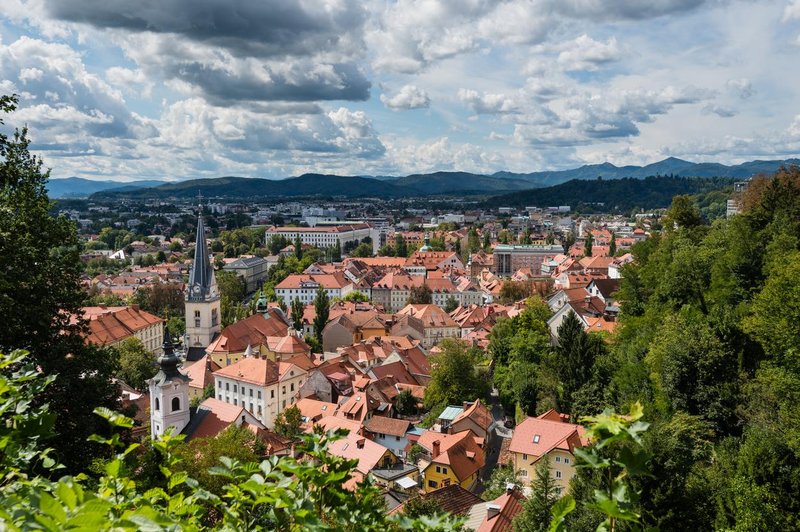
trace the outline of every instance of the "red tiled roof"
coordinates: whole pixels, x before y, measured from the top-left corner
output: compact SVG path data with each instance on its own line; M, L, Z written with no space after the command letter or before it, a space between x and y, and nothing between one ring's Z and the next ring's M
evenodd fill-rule
M183 371L190 379L189 386L196 388L203 389L209 384L213 383L213 372L220 369L219 365L210 359L209 355L204 355L203 357L187 366L186 361L183 366Z
M244 410L242 406L237 406L212 398L208 398L201 403L200 409L209 411L203 417L199 424L191 434L191 438L206 437L214 437L232 424L240 417Z
M510 532L514 530L513 525L513 518L524 510L523 503L526 499L517 489L511 491L507 491L500 496L489 503L500 507L500 512L490 517L488 515L475 531L477 532Z
M446 327L459 328L458 324L442 309L436 305L432 304L409 304L398 312L398 315L410 315L422 321L425 328L437 328Z
M574 448L581 445L580 432L580 426L569 423L556 421L549 419L528 417L515 428L509 447L510 452L527 454L532 457L540 457L556 448L572 452Z
M279 376L279 371L278 364L270 360L250 357L245 357L230 365L218 370L215 374L219 376L225 377L261 386L264 386L278 382Z
M99 345L109 345L120 341L132 335L136 332L159 323L164 323L163 319L142 310L135 306L128 307L86 307L82 309L84 318L88 320L89 334L87 338L88 342Z
M380 416L372 416L364 425L366 430L370 432L384 434L401 437L404 437L410 425L410 421Z
M442 464L449 465L460 482L469 477L484 466L484 452L475 441L473 433L469 429L455 434L435 434L428 436L432 431L428 431L421 436L418 443L424 448L432 450L434 441L439 441L440 451L436 457L432 457L431 464Z
M206 351L210 353L237 353L244 352L248 345L254 346L269 345L268 337L277 337L282 338L286 336L289 326L280 316L277 312L270 312L267 318L260 314L254 314L242 320L236 322L223 329L219 336L210 344Z

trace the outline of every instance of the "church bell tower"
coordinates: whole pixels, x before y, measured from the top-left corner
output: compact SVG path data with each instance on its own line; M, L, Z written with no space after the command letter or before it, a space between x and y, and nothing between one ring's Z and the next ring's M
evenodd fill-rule
M165 433L169 428L173 428L175 434L180 433L190 421L190 405L188 391L189 377L180 372L178 368L180 361L175 352L168 330L165 330L163 349L163 355L159 358L160 371L149 381L151 436L154 440Z
M207 246L201 206L198 218L194 259L190 273L185 300L185 311L187 348L198 347L204 348L208 346L221 329L220 295L217 286L213 268L211 263L209 250Z

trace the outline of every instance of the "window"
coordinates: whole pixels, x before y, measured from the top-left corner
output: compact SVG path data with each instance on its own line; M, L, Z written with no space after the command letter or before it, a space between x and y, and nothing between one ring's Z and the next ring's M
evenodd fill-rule
M285 409L286 407L286 400L283 400L282 403L282 408Z
M195 310L194 315L195 327L200 327L201 325L200 312L199 310Z
M180 400L177 396L172 399L172 410L173 412L181 410L180 409Z
M567 464L571 463L570 462L570 459L567 457L564 458L564 463Z
M233 387L233 392L236 393L237 393L238 386L235 383Z
M428 486L432 488L436 488L437 486L437 485L436 481L433 480L429 480L428 482Z
M555 458L555 462L557 463L561 463L561 458L560 456L556 456Z
M448 474L448 471L446 467L443 467L442 469L442 473L444 474Z
M262 394L261 390L258 390L257 394L257 398L260 400L262 398Z
M294 383L291 383L290 386L290 391L293 392L294 392L295 387Z
M213 308L211 313L212 327L213 327L217 326L218 322L217 308Z
M286 387L284 386L282 386L282 395L285 395L286 393Z
M262 407L259 405L257 409L257 413L259 417L260 416L262 415Z
M225 385L225 390L228 391L230 390L230 383L226 382Z
M528 455L523 453L522 455L522 459L525 460L529 459L528 458Z
M237 406L238 406L238 400L235 398L234 397L233 404Z
M555 473L555 477L556 479L560 479L562 478L562 474L561 471L556 471Z
M437 473L441 473L441 467L437 465L436 467L436 471Z
M395 440L399 442L401 438L399 436L395 436Z
M160 411L160 403L159 398L155 398L155 409L156 411Z
M252 397L253 397L253 390L251 387L249 390L249 396Z
M520 470L520 476L523 477L527 477L528 475L528 471L524 469Z
M275 392L274 390L270 390L270 398L273 399L275 398Z

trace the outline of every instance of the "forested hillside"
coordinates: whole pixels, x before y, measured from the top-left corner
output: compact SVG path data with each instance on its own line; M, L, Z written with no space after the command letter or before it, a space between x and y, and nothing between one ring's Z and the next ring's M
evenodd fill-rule
M617 179L572 180L565 183L545 188L528 190L493 197L484 204L487 207L500 206L523 207L529 206L542 207L568 205L583 212L618 212L627 213L634 209L651 209L668 207L674 195L689 194L701 194L723 189L732 189L733 180L726 178L689 178L665 176L655 176L642 179L631 178Z
M617 299L622 302L621 323L613 338L584 333L576 320L566 320L559 330L559 345L551 349L544 320L550 315L542 304L531 304L526 312L492 330L490 349L495 361L495 382L507 407L518 407L520 413L537 414L553 407L581 418L611 406L622 412L638 401L644 405L644 418L651 424L643 439L649 474L631 479L632 490L639 492L639 502L631 505L644 524L666 530L797 530L800 526L800 299L800 171L795 167L779 172L774 179L756 178L744 197L745 213L707 226L687 197L676 197L665 221L666 231L634 247L635 263L627 266ZM581 469L570 488L578 506L567 518L567 530L594 530L601 515L589 506L604 477L595 469ZM604 450L606 457L620 451L612 446Z

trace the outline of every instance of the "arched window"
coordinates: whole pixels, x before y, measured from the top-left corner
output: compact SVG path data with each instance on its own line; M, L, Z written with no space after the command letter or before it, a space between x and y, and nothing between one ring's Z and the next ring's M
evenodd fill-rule
M180 410L180 400L177 396L172 399L172 412Z
M160 410L160 402L159 398L155 398L155 410L158 411Z

